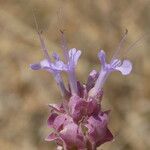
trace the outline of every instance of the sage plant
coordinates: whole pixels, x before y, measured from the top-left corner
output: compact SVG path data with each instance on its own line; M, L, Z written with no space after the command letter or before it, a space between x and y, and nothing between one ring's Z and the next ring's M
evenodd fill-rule
M34 70L45 70L49 72L53 75L60 90L62 97L62 101L58 104L49 104L50 114L48 120L48 127L53 130L46 139L46 141L55 141L57 145L57 150L95 150L101 145L106 142L113 140L114 138L111 132L108 128L108 123L110 110L102 111L101 104L102 99L103 95L103 87L105 82L108 77L112 72L119 71L123 75L127 75L131 73L132 67L132 63L128 60L121 60L118 56L121 46L124 41L126 34L122 39L113 57L109 63L106 60L106 55L104 50L100 49L98 53L98 58L101 64L100 71L92 70L90 73L85 84L82 84L76 77L75 70L78 61L81 54L81 51L75 48L68 49L64 34L61 30L61 43L62 49L64 56L64 61L62 61L57 53L53 53L51 57L49 55L42 36L41 33L38 32L41 45L45 58L41 61L39 63L33 64L30 67ZM65 85L61 74L64 70L68 76L68 83Z

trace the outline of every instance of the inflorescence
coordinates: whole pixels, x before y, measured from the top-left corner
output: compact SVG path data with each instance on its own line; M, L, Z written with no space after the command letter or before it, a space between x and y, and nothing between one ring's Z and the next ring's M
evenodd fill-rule
M110 111L102 111L101 107L101 103L103 94L103 86L110 73L117 71L121 72L122 75L127 75L131 73L132 67L132 63L128 60L120 60L115 53L109 64L106 61L106 54L102 49L98 53L98 57L100 61L101 65L100 71L92 70L87 79L86 84L83 84L77 80L75 70L78 61L82 51L75 49L77 48L68 49L64 34L61 30L61 44L64 56L65 61L62 61L57 53L53 53L52 55L54 62L50 57L42 36L40 32L38 32L39 37L42 49L44 53L45 59L39 62L30 66L33 70L46 70L51 73L54 77L60 89L62 97L62 102L59 104L49 104L50 110L50 115L48 119L48 126L54 130L46 139L46 141L55 141L57 144L57 150L94 150L102 144L108 141L112 141L114 137L108 128L108 115ZM64 82L61 74L63 71L67 73L68 77L69 86L67 88ZM120 45L116 52L120 50ZM122 43L126 34L125 35L120 44Z

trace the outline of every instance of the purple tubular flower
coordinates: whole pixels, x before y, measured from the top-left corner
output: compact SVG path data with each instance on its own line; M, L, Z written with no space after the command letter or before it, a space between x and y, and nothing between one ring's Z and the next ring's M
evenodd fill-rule
M53 53L54 63L52 63L49 55L48 52L47 48L46 48L44 40L40 32L38 32L40 42L43 53L44 53L45 59L39 62L40 63L32 64L30 65L31 69L36 70L38 70L43 69L48 71L53 74L55 79L57 83L60 88L61 92L61 94L64 98L67 94L68 96L68 92L65 87L60 73L62 72L60 71L63 71L65 67L64 63L61 61L60 61L59 57L60 56L55 53ZM38 30L38 27L37 28Z
M115 71L119 71L123 74L121 75L127 75L131 72L132 68L132 63L128 60L124 60L122 63L121 60L117 59L112 59L111 63L109 64L106 63L106 59L105 52L103 50L99 50L101 51L98 53L98 56L101 62L103 71L110 72Z
M30 65L31 69L36 70L38 70L43 69L48 71L52 73L56 73L55 74L59 73L66 68L64 68L64 63L63 62L59 60L55 60L55 62L53 63L50 62L46 59L43 60L39 62L41 63L32 64Z
M64 70L64 64L63 62L59 60L55 60L55 61L56 62L52 63L46 59L43 60L38 63L34 64L32 64L30 65L31 69L35 70L39 70L41 69L46 70L53 74L55 79L61 90L61 92L63 96L67 94L67 91L65 87L60 73Z
M68 55L69 53L69 58L68 67L68 71L73 70L77 64L79 58L81 54L81 51L79 50L74 49L76 48L72 48L71 50L70 48Z
M118 71L122 73L122 75L126 75L130 74L130 73L132 69L132 63L128 60L123 60L123 62L119 59L115 59L115 58L111 60L111 61L108 65L106 62L106 56L104 51L102 50L100 50L98 54L98 56L102 66L101 65L101 69L99 73L99 76L96 82L94 87L93 87L89 93L90 96L96 96L98 92L100 92L101 91L104 84L108 76L111 72Z
M71 91L73 95L77 95L78 94L77 83L77 82L75 74L75 68L77 64L79 58L81 54L81 51L74 48L73 48L69 50L67 56L68 54L68 61L65 67L64 68L65 72L66 70L69 76L69 84L70 82Z
M31 69L36 70L45 70L53 74L54 77L61 90L63 101L59 104L49 104L50 114L47 123L49 128L54 129L48 136L45 140L48 141L55 141L57 145L57 150L95 150L104 143L113 140L113 136L111 132L108 128L109 110L103 112L101 108L101 103L103 95L103 91L102 89L105 82L110 73L117 71L121 72L122 75L127 75L131 73L132 67L132 63L127 59L122 61L116 57L116 55L120 49L125 39L126 33L121 42L117 50L117 51L112 59L109 64L106 61L106 55L104 51L100 50L98 54L98 57L101 63L101 69L98 73L95 69L89 75L86 84L82 84L76 80L75 69L78 61L82 51L73 48L69 50L68 49L63 31L62 34L62 48L64 55L65 60L61 62L59 55L54 52L52 56L54 60L53 63L51 60L47 50L43 39L40 33L39 34L42 49L44 53L45 59L35 64L30 65ZM61 74L62 70L63 71L67 72L69 79L69 84L67 90L65 87Z

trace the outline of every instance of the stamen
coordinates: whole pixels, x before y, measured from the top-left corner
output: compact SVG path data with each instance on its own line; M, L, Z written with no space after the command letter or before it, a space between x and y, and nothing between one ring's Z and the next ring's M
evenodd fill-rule
M51 62L48 52L48 51L45 44L44 40L42 36L42 31L39 30L39 28L37 20L33 11L33 15L35 23L37 34L38 34L41 46L41 48L44 54L44 57L50 62Z
M127 54L133 47L138 46L136 45L148 35L143 35L140 37L128 47L125 51Z
M114 68L121 65L121 61L117 59L116 59L111 63L111 67Z
M61 45L63 52L65 60L65 62L68 62L68 51L67 53L68 49L67 42L65 36L64 32L65 32L64 26L64 22L63 9L62 11L63 8L62 7L60 8L59 9L57 12L58 26L59 27L57 27L59 31L61 34Z
M111 60L111 61L117 57L118 57L119 53L125 42L128 32L128 30L126 29L124 34L123 35L123 36L120 42L119 43L119 44L116 50L115 51L115 52Z
M61 37L61 45L63 52L66 63L68 60L68 48L65 36L64 31L60 29Z

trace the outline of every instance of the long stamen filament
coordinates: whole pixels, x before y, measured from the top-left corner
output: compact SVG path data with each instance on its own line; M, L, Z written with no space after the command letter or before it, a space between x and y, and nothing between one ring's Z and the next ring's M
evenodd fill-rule
M50 62L51 62L48 52L48 51L45 44L44 40L42 36L42 34L39 29L38 23L34 13L33 14L33 15L35 23L37 33L39 37L41 48L44 54L44 57Z
M51 60L49 56L48 51L45 44L44 40L40 32L38 32L38 34L41 45L42 50L43 50L44 56L50 63L51 61Z
M125 42L127 36L128 30L126 29L124 34L120 42L119 43L119 44L111 60L111 61L115 59L117 56L117 54L118 56L121 49L123 46L123 45Z
M64 31L60 30L61 36L61 44L64 56L66 63L68 60L68 56L69 58L68 53L68 48L66 40L64 33Z
M140 37L128 47L125 51L127 54L133 47L137 46L137 45L142 39L146 37L146 35L144 35Z

